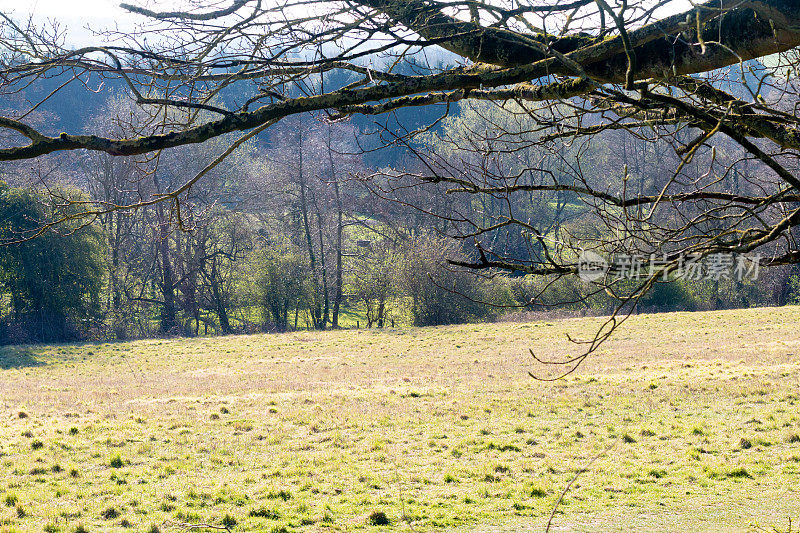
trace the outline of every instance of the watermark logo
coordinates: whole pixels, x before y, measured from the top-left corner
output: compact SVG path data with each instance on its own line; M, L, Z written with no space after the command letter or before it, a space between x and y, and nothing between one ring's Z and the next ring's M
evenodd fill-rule
M578 267L578 275L581 280L587 283L597 281L605 276L609 269L609 264L607 260L595 252L589 250L582 253L579 258Z
M609 260L592 251L584 251L578 258L578 277L585 282L594 282L606 277L612 280L630 279L634 280L661 275L664 279L707 280L718 281L722 280L755 281L759 278L761 256L757 255L750 256L718 253L706 255L690 254L669 258L653 254L649 256L620 254L615 255Z

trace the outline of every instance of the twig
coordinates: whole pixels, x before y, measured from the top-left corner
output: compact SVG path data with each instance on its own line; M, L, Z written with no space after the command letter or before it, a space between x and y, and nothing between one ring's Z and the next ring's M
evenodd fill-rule
M569 482L560 495L553 508L544 533L549 533L555 515L564 497L574 483L581 474L588 470L595 461L610 451L617 444L618 440L616 438L611 444L598 454L593 457L586 465L581 468Z
M183 531L187 531L205 529L223 530L226 531L231 532L230 528L226 526L221 526L209 524L192 524L188 523L174 522L168 520L161 523L165 528L172 527L176 527Z

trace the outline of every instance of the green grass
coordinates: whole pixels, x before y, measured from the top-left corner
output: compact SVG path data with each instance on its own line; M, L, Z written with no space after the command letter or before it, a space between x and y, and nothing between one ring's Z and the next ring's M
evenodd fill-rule
M524 324L494 324L383 331L356 330L98 344L19 347L0 349L0 531L170 531L177 522L225 524L235 531L381 531L412 528L417 531L541 531L556 500L574 475L610 444L615 446L592 463L568 491L553 525L573 531L755 531L799 522L795 488L800 485L800 390L800 307L706 313L645 315L634 317L577 372L555 383L530 379L528 371L543 377L549 369L535 362L528 350L550 360L577 353L565 335L589 336L600 322L595 318Z

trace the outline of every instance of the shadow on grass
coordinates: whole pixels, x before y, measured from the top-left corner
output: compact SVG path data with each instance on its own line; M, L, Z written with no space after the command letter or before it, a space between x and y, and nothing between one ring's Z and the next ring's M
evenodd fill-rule
M36 353L29 348L23 347L0 347L0 370L41 366L45 364L41 359L37 358Z

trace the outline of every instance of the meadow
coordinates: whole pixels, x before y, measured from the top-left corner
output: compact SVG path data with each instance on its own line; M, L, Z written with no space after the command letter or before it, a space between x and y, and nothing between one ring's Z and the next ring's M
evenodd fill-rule
M0 349L0 532L179 531L183 524L207 524L233 531L271 532L364 531L543 531L552 510L568 483L582 470L559 506L550 531L785 531L800 524L800 306L700 313L676 313L634 316L574 374L551 383L529 377L546 371L528 352L555 359L579 350L565 338L591 335L600 322L593 318L531 323L474 324L448 327L334 331L72 345L8 347Z

